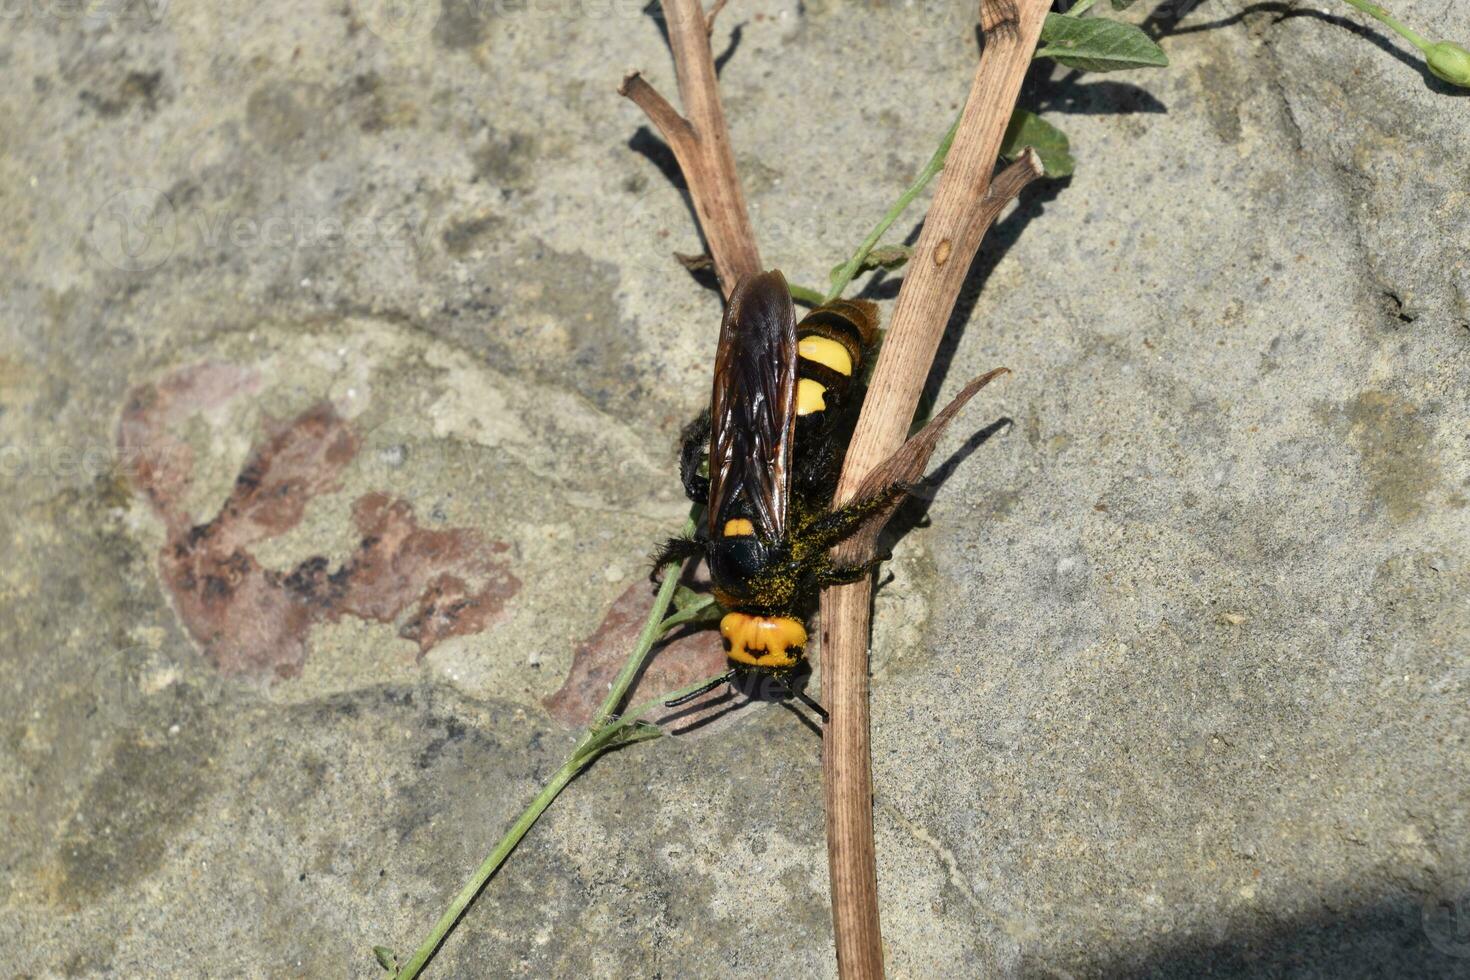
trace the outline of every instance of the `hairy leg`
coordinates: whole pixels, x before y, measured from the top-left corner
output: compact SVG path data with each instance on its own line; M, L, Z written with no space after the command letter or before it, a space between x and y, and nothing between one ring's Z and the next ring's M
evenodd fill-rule
M835 565L829 561L815 572L814 579L820 589L828 586L849 584L863 580L885 561L892 557L888 553L856 565Z
M650 572L650 579L657 580L661 571L667 566L682 563L691 558L703 557L705 553L705 543L693 538L671 538L658 548L652 556L652 568Z
M824 551L839 543L858 531L868 520L913 491L915 485L904 483L894 483L870 495L851 502L816 519L800 532L808 547Z
M711 431L710 411L706 410L685 427L681 435L680 468L681 479L687 495L691 501L702 505L708 503L709 481L707 476L701 476L698 471L708 449Z

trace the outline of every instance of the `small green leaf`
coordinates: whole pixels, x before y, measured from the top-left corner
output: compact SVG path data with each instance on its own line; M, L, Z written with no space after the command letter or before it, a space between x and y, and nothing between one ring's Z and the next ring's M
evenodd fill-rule
M873 249L866 258L864 264L864 268L882 268L890 270L898 268L905 264L911 257L913 253L912 247L901 244L880 246Z
M676 589L673 599L674 612L663 621L663 630L670 629L677 625L707 622L722 616L723 612L712 594L692 590L680 584Z
M864 256L854 275L862 272L880 268L891 271L904 265L912 255L913 251L912 247L900 244L875 247ZM833 267L829 275L829 281L835 284L838 278L846 267L846 262Z
M1068 137L1061 131L1034 113L1018 108L1013 115L1002 142L1001 155L1006 160L1015 160L1027 146L1032 147L1040 158L1046 171L1046 176L1058 178L1071 175L1075 169L1075 161L1071 154Z
M383 946L374 946L373 951L374 955L378 962L383 968L391 973L396 974L398 970L398 963L396 955L390 948Z
M1168 65L1168 58L1161 48L1138 27L1117 21L1098 18L1080 19L1048 13L1041 32L1042 46L1036 52L1036 57L1050 57L1065 66L1089 71L1101 72L1142 67L1160 67Z
M648 740L660 738L665 734L665 730L655 724L641 721L637 721L623 728L602 747L601 751L610 751L625 746Z

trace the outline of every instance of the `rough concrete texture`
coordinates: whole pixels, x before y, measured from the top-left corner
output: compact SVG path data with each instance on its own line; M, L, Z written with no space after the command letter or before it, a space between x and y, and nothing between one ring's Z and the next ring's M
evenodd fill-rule
M706 394L720 304L668 258L699 247L688 212L639 114L612 91L629 66L674 89L658 26L635 3L543 0L388 6L375 1L67 4L10 4L0 47L0 330L0 601L3 944L14 974L29 976L373 976L372 944L408 950L564 753L598 688L597 658L626 650L648 550L682 518L672 443ZM1205 2L1153 13L1173 67L1104 77L1039 70L1024 98L1070 133L1080 168L1069 184L1034 187L987 241L941 360L939 394L1000 363L1016 374L984 393L940 450L929 522L902 540L877 603L873 689L877 835L887 951L893 976L1470 976L1470 510L1470 137L1465 100L1425 75L1344 6ZM470 912L433 967L437 976L833 976L816 736L780 705L747 705L704 729L609 757L568 790ZM716 30L732 132L767 262L810 284L844 256L931 150L962 98L975 57L972 6L738 0ZM1470 7L1445 0L1399 0L1394 11L1423 29L1470 41ZM693 677L720 659L705 637L659 678ZM1013 421L980 446L966 435L1002 417Z

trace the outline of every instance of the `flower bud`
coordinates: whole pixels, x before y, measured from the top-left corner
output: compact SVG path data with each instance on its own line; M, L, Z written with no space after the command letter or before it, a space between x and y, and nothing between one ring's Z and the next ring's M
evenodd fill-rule
M1430 73L1441 79L1457 86L1470 88L1470 52L1460 45L1445 40L1426 47L1425 52Z

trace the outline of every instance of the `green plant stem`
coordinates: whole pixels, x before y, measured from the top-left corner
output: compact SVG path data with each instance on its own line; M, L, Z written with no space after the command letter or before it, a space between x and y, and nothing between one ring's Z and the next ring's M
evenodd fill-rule
M578 757L575 752L562 766L517 820L455 897L409 961L396 972L396 980L411 980L417 976L485 884L540 816L574 777L592 760Z
M1367 0L1343 0L1348 4L1379 21L1398 33L1422 52L1426 52L1431 43L1413 30L1397 20L1383 7Z
M655 644L670 628L695 619L710 603L697 604L669 617L665 617L678 583L677 569L667 572L634 647L589 726L555 774L513 824L448 905L410 960L397 969L394 980L412 980L417 977L487 882L563 789L583 770L610 748L658 736L662 731L649 725L643 732L636 728L640 717L666 700L677 699L709 681L702 681L643 704L617 718L616 712ZM687 536L694 530L697 507L686 521L681 533Z
M792 283L788 283L788 289L795 301L818 307L824 302L824 295L818 290Z
M591 724L592 729L601 728L613 717L651 649L662 633L660 627L678 584L679 574L666 573L646 622L639 635L633 651L614 681ZM687 518L680 534L687 537L695 528L695 507Z
M930 160L911 185L897 200L847 262L834 274L830 291L822 298L821 303L830 302L838 298L861 269L864 261L891 226L942 168L960 122L958 115Z
M659 625L659 634L665 634L670 630L682 625L708 618L710 609L716 605L713 596L705 595L703 601L688 606L665 619Z

